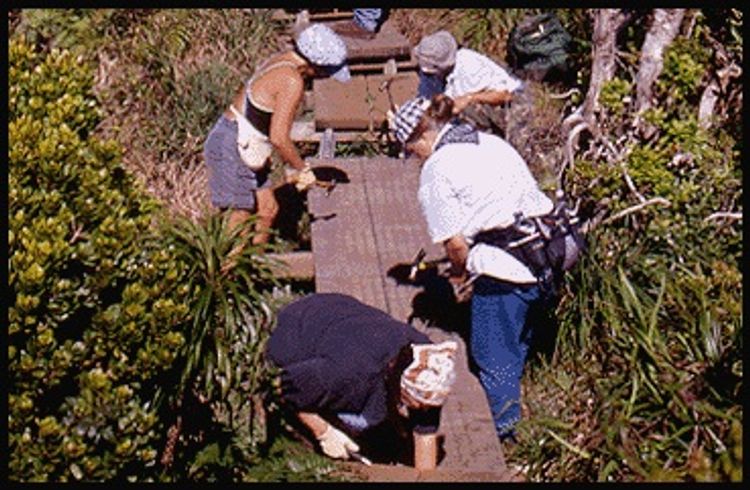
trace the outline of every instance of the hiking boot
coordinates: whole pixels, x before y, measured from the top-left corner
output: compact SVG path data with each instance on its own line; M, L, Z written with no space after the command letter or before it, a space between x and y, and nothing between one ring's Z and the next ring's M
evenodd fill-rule
M370 40L374 38L376 34L365 29L352 20L337 23L331 25L331 28L338 34L344 37L348 37L353 39Z

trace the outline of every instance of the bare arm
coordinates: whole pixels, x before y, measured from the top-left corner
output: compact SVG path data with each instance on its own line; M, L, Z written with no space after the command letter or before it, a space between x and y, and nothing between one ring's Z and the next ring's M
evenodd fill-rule
M467 107L472 104L487 104L492 106L496 106L509 101L512 100L512 93L506 90L482 90L482 91L466 94L455 98L453 113L457 114L463 111Z
M276 100L270 126L270 140L284 161L297 170L301 170L306 166L291 138L291 130L295 115L304 94L304 82L300 76L290 68L289 70L294 76L279 77L281 82L279 89L276 95Z

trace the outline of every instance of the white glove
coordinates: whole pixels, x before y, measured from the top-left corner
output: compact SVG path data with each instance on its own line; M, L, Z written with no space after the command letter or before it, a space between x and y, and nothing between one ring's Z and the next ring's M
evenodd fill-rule
M296 179L295 187L297 191L302 192L308 189L315 184L317 178L308 163L304 169L297 174Z
M351 440L348 436L331 425L329 425L326 431L318 438L321 448L325 454L334 459L349 459L349 452L358 452L360 448L356 443Z

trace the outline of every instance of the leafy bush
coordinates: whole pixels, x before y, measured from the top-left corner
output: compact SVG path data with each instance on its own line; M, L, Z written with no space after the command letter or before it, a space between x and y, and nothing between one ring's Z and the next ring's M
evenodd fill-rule
M69 52L53 49L45 56L24 42L13 39L9 51L9 272L10 306L8 315L9 471L12 480L44 481L146 479L157 458L160 376L171 367L177 350L185 340L180 328L188 312L185 286L179 281L184 270L170 249L161 246L150 225L157 206L119 165L120 153L116 143L90 137L101 116L92 91L93 73Z

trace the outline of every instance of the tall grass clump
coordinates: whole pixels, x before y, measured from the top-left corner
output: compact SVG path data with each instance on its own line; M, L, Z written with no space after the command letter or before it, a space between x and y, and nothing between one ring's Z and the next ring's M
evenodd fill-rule
M229 232L223 214L214 214L199 222L184 218L177 218L165 224L165 236L179 258L189 265L185 286L189 290L190 306L190 322L180 360L172 404L174 411L173 423L162 462L167 469L165 480L186 479L200 480L229 477L235 466L250 459L267 440L263 394L270 385L270 374L263 361L263 348L274 321L275 301L271 294L272 287L279 284L273 274L270 261L265 254L267 246L255 246L247 241L252 222L236 227ZM226 268L230 252L243 244L241 252L234 257L234 267Z
M186 283L190 307L190 320L174 377L176 388L170 401L173 410L170 427L161 460L163 467L161 479L167 481L289 481L326 479L332 468L311 451L291 441L285 419L280 409L278 380L275 370L264 360L265 345L274 326L278 309L296 296L274 276L280 265L268 255L276 246L252 244L254 218L228 231L225 214L212 214L197 222L184 217L165 223L164 231L167 242L180 260L187 264ZM284 471L274 472L281 459Z

